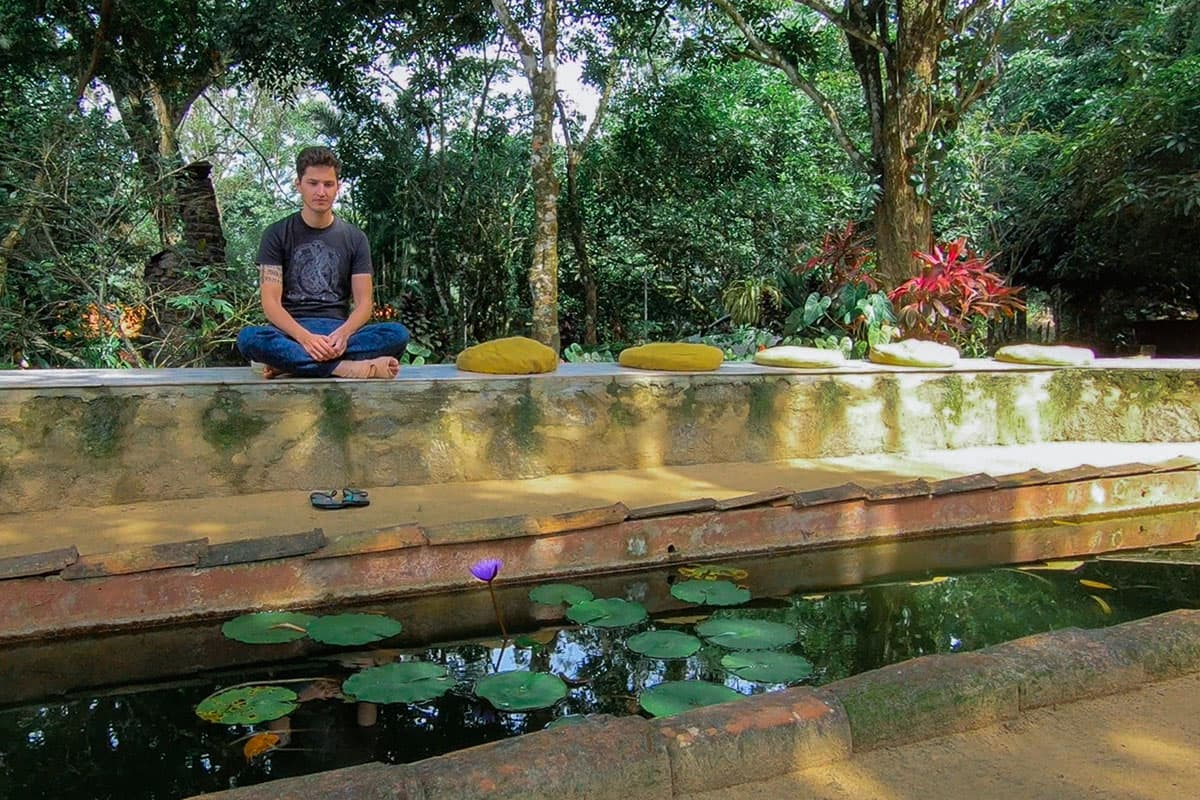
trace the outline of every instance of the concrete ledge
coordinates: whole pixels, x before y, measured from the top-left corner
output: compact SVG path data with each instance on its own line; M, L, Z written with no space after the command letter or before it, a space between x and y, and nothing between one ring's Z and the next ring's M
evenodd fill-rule
M974 653L929 656L856 676L816 690L799 687L651 721L637 717L592 719L578 726L538 732L407 765L368 765L205 795L206 800L325 800L392 798L396 800L509 800L659 800L778 777L877 747L903 744L986 726L1042 704L1102 696L1140 687L1149 675L1164 678L1200 672L1200 611L1182 610L1097 631L1064 630L1037 635ZM1048 687L1060 681L1067 686L1055 698ZM1039 698L1035 705L1022 705L1018 697Z
M766 779L790 772L846 758L851 754L851 730L845 710L836 697L822 690L797 688L786 691L754 696L742 701L703 708L656 721L655 726L666 744L670 758L673 789L676 794L717 789L740 783Z
M710 373L662 373L627 369L611 364L566 364L553 374L534 376L479 376L444 365L405 369L397 381L263 380L249 370L0 371L0 487L10 511L348 486L378 487L522 478L580 472L708 463L750 462L1078 440L1145 442L1200 440L1200 361L1107 360L1086 368L1013 367L986 360L966 360L953 369L927 370L856 363L837 370L798 371L731 362Z

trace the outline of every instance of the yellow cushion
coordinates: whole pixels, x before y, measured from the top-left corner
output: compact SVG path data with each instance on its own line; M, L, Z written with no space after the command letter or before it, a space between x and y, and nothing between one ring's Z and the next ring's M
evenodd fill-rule
M876 363L904 366L923 367L946 367L955 365L959 358L959 353L955 348L930 341L910 339L887 344L879 344L872 347L869 354L869 360Z
M619 365L627 367L651 370L676 371L706 371L715 370L724 361L724 354L719 348L697 343L652 343L625 349L619 354Z
M835 350L797 346L779 346L756 352L753 358L754 363L769 366L797 368L827 368L840 366L845 363L845 358L841 350Z
M1059 366L1077 366L1093 363L1095 356L1090 349L1060 345L1052 346L1028 344L1002 346L993 357L999 361L1014 363Z
M553 349L532 339L524 337L510 337L477 344L461 352L456 359L456 365L459 370L491 374L528 374L554 372L559 360Z

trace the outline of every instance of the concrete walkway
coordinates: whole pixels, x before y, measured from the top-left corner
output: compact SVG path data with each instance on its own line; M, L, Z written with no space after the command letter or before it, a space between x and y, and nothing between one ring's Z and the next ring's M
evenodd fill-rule
M88 508L81 507L0 515L0 558L75 546L84 555L206 537L213 543L322 528L327 536L410 522L429 525L514 515L557 513L622 502L631 508L708 497L718 500L781 487L797 491L825 488L852 482L869 487L917 478L938 479L985 472L997 477L1034 468L1049 472L1083 465L1104 466L1135 462L1158 463L1180 455L1200 458L1200 442L1143 443L1065 442L1012 446L968 448L907 454L880 454L756 463L731 463L576 473L524 480L451 483L416 486L356 487L370 490L371 506L330 512L311 508L306 490L137 503ZM312 490L342 487L312 486Z
M1119 694L1031 711L1002 724L900 746L859 753L846 760L757 783L743 784L727 789L683 795L676 800L778 800L783 797L816 800L948 800L1010 798L1025 800L1169 800L1200 797L1200 675L1193 674Z

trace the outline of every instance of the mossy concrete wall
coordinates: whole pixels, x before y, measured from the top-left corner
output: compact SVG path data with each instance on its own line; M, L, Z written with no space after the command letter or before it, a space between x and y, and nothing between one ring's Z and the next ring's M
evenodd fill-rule
M674 375L621 369L613 365L566 365L555 374L522 378L467 376L448 366L408 369L398 381L262 381L247 370L196 370L187 381L173 382L150 371L133 380L128 370L82 380L48 380L32 372L0 374L0 485L9 511L348 485L377 486L531 477L560 473L670 465L771 460L1067 440L1188 441L1200 440L1200 363L1117 362L1087 369L1015 369L980 360L951 371L858 368L813 374L729 364L716 373Z

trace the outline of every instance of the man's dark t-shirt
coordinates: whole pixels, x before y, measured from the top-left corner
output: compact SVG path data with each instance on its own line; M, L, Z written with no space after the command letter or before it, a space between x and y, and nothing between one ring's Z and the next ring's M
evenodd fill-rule
M278 265L282 267L282 306L293 318L320 317L343 319L348 317L352 295L350 276L356 274L373 274L368 239L357 227L336 217L331 226L321 229L309 227L298 212L271 225L264 231L260 244L257 261L259 265Z

